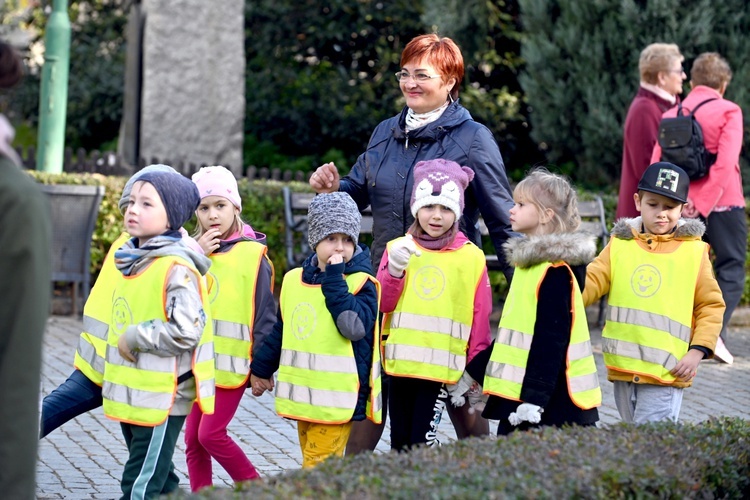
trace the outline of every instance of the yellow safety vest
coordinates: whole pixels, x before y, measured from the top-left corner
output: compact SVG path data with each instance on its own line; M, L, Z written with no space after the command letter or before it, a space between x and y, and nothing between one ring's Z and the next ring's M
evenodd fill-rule
M573 316L569 345L566 358L567 367L566 372L568 391L572 401L581 409L589 409L600 406L602 397L581 293L575 281L574 275L567 264L546 262L526 268L516 268L500 321L498 333L487 367L483 385L484 393L496 395L508 399L520 401L521 393L535 327L539 287L550 267L567 266L573 280L572 292Z
M139 352L135 363L126 360L120 355L117 345L120 336L132 325L154 320L167 321L164 287L170 271L174 265L179 264L191 268L200 279L202 300L207 319L200 341L192 355L192 370L195 380L197 400L203 413L213 413L215 398L213 336L205 283L191 263L178 256L159 257L137 274L121 278L114 292L106 358L102 396L105 415L115 420L143 426L157 426L166 420L173 405L178 383L178 362L175 356L162 357L155 354Z
M474 314L475 292L485 269L485 258L483 252L473 244L467 243L458 249L449 251L433 251L422 248L420 257L411 258L406 271L403 292L393 312L387 313L383 321L385 371L390 375L454 383L461 377L466 364L468 345ZM397 239L388 243L389 252L392 245Z
M78 369L89 379L98 385L102 386L107 342L107 333L111 315L112 293L118 280L123 276L114 264L114 254L131 236L124 231L111 246L104 260L98 277L83 308L83 330L80 335L74 358L74 366Z
M255 293L257 278L261 263L267 253L267 247L255 241L242 241L235 244L228 252L210 254L212 264L208 274L213 278L209 287L209 297L213 321L216 374L216 387L234 388L246 385L249 375L252 351L253 329L255 314Z
M665 384L671 384L677 379L669 373L689 349L693 323L694 293L704 253L708 252L708 245L700 240L684 241L671 253L655 253L643 251L635 240L625 240L613 238L610 251L613 278L608 300L609 310L606 324L603 330L603 345L604 361L608 368L622 372L649 376Z
M280 299L280 308L284 321L282 347L275 398L276 411L279 415L298 420L331 424L345 423L351 420L358 401L359 377L351 341L340 334L325 304L325 299L320 286L307 284L302 281L302 268L295 268L284 275ZM367 417L377 423L382 422L382 406L379 350L377 344L378 328L376 320L373 342L373 358L370 373L370 399L367 405ZM350 293L356 294L368 280L375 284L380 298L380 286L378 281L365 273L353 273L345 277Z

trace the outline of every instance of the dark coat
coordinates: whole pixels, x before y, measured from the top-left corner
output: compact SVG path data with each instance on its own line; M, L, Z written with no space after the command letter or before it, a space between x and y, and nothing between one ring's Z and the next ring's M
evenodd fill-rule
M593 240L578 233L571 233L513 241L514 247L508 252L514 256L508 260L520 267L524 267L547 261L553 262L563 260L571 267L572 275L565 266L549 268L539 288L533 339L531 345L521 392L521 401L537 405L544 409L541 421L538 425L559 426L566 424L590 425L599 420L597 409L583 410L575 405L569 395L566 376L566 357L570 339L573 306L571 302L572 286L577 286L582 291L585 283L586 265L594 256L596 249ZM515 429L525 429L532 426L526 422L515 428L508 421L509 414L515 411L520 403L493 395L489 397L483 414L484 418L500 420L497 434L506 434ZM467 371L475 380L482 381L492 350L492 345L475 357L467 367ZM506 302L513 300L512 287ZM519 260L519 253L526 253Z
M400 114L382 122L375 128L365 152L360 156L348 175L341 180L340 189L351 195L361 210L371 205L373 216L373 242L372 246L373 268L377 268L388 241L404 235L414 220L410 208L413 180L413 167L419 161L441 158L449 159L472 169L476 175L465 192L465 207L460 229L481 249L481 235L476 225L480 212L484 220L507 278L511 276L513 270L503 261L501 246L509 237L518 236L510 230L509 211L513 206L512 195L499 148L489 129L473 120L469 112L456 101L448 107L438 120L418 129L405 133L405 118L409 108L404 108Z
M640 87L629 107L624 126L622 163L618 205L615 218L627 217L631 218L639 215L633 199L633 194L637 192L637 185L643 173L651 162L652 151L657 140L659 124L663 113L675 105L664 99L649 90Z
M358 372L360 387L358 400L352 420L364 420L366 416L366 406L370 393L369 379L372 360L375 322L378 316L378 296L375 284L368 280L356 295L349 293L345 275L361 271L373 276L369 250L365 245L360 244L351 261L335 265L328 265L325 272L321 272L317 265L317 257L314 252L303 263L302 281L308 284L320 284L327 308L337 326L343 322L360 321L352 330L361 333L362 337L358 340L353 340L352 344ZM277 322L258 352L254 355L251 366L251 371L255 376L266 379L271 378L279 367L282 343L283 323L280 309Z

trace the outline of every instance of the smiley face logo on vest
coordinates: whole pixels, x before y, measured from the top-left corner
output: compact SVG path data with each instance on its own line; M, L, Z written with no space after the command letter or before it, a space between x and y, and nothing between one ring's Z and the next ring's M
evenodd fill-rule
M631 285L634 292L637 296L646 298L654 295L659 290L661 283L661 276L658 269L652 265L645 264L637 267L633 273L631 279Z
M128 326L133 323L133 319L132 312L126 299L122 297L118 297L114 302L112 308L112 318L111 325L114 331L118 336L123 334Z
M433 300L441 296L445 287L445 277L443 273L438 267L432 266L426 266L419 269L416 274L414 280L414 289L418 297L424 300Z
M304 340L311 335L315 328L316 322L316 315L314 307L308 303L300 303L295 308L292 317L291 326L292 332L297 339Z
M218 280L214 274L209 271L206 276L206 281L208 289L208 294L209 302L212 303L214 302L218 295L220 286Z

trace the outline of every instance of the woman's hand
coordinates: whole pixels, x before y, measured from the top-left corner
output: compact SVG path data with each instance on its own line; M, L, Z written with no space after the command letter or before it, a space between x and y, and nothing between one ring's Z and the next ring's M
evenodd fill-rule
M208 256L214 251L219 248L221 232L218 228L210 228L196 241L203 250L205 255Z
M682 216L686 218L696 218L700 215L694 204L692 200L688 198L687 202L683 208Z
M316 193L328 193L338 191L339 187L340 177L337 169L333 161L320 166L312 175L309 181L309 184Z
M251 380L252 394L257 397L262 395L266 390L270 392L274 389L274 384L273 379L263 379L251 374Z

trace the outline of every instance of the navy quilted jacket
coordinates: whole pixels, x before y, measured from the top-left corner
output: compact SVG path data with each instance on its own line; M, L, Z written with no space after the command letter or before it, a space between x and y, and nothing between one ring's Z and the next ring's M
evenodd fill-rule
M375 322L378 316L377 289L369 280L356 295L350 294L344 276L358 271L373 275L369 249L361 243L350 262L326 266L326 272L321 272L317 266L317 256L313 253L303 263L302 281L307 284L320 284L329 311L343 336L353 335L360 338L352 342L359 377L360 387L357 405L352 419L356 421L366 419L366 404L370 393L369 379L373 348ZM283 322L279 311L278 321L258 352L254 354L250 372L261 378L270 378L278 370L282 342Z
M504 260L503 243L509 238L518 235L511 230L509 211L513 204L511 191L498 145L487 127L473 120L469 112L456 101L450 105L438 120L418 129L405 133L405 118L409 108L404 108L400 114L382 122L375 128L365 152L360 156L348 175L341 179L340 189L351 195L362 211L371 204L373 215L373 237L372 251L373 269L377 268L388 241L404 235L414 220L410 208L414 165L420 161L438 158L445 158L470 168L476 173L465 194L465 208L460 229L481 249L481 235L476 225L480 212L487 226L494 246L507 277L511 277L512 269Z

